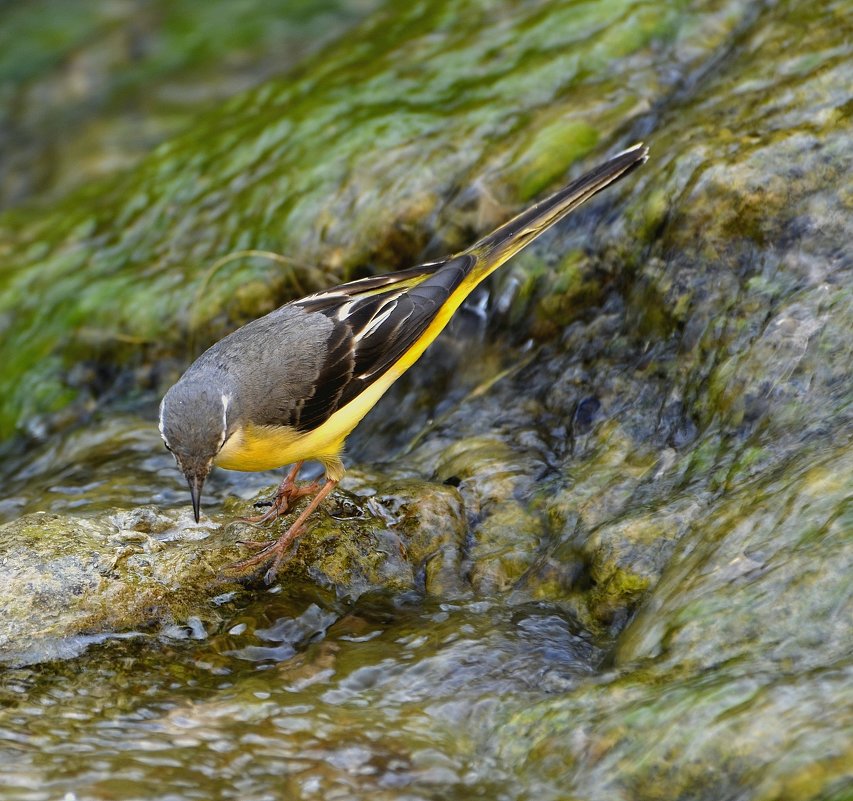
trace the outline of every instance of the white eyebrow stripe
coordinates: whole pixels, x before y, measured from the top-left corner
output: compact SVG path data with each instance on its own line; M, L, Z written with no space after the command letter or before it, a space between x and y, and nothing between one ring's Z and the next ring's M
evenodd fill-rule
M158 428L162 437L165 442L166 438L164 428L164 420L165 400L165 396L161 401L159 411L159 421Z
M220 448L225 441L227 432L227 412L229 404L231 400L231 396L223 393L221 396L221 400L223 405L222 426L222 432L220 446Z

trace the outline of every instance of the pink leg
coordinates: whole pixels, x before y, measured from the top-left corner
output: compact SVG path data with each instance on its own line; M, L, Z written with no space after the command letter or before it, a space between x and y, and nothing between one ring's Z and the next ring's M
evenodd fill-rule
M332 491L338 482L328 479L325 484L284 534L277 539L268 543L246 542L241 544L259 548L256 554L246 559L231 565L229 569L242 572L249 568L272 563L265 574L265 580L268 584L273 581L284 558L291 544L304 530L306 521L319 505Z
M319 489L318 482L312 482L300 488L296 483L296 477L304 462L300 461L294 464L289 472L285 476L276 492L270 509L261 515L241 518L241 521L256 524L263 524L273 521L290 510L297 499L315 492Z

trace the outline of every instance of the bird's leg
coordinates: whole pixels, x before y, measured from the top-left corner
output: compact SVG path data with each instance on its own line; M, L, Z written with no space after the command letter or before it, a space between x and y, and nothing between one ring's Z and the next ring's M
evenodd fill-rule
M240 541L242 545L258 548L258 552L254 555L232 565L227 569L242 572L249 568L272 562L265 575L265 580L267 584L272 582L293 541L303 532L307 520L320 504L332 491L338 482L328 478L325 484L319 491L284 534L274 541L264 543Z
M290 470L285 476L272 499L269 509L262 515L240 518L244 522L258 524L270 522L289 511L295 501L302 497L316 492L319 488L319 484L315 481L301 487L296 484L296 477L304 462L300 461L294 464Z

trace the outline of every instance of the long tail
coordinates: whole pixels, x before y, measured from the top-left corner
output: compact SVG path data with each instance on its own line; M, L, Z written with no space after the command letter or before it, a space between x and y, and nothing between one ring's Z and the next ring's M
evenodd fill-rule
M648 148L642 143L638 143L595 168L556 193L527 209L467 249L464 254L475 255L470 272L463 281L468 291L552 226L600 191L624 177L648 159Z
M315 429L305 436L300 451L294 443L285 460L280 452L276 458L285 461L322 457L328 477L333 480L344 473L339 457L345 438L395 380L414 364L447 324L456 310L476 285L551 226L598 192L647 160L647 147L638 144L611 159L555 194L522 213L465 251L449 259L379 277L357 280L292 303L307 310L326 314L350 334L337 340L360 367L356 376L351 371L336 396L340 405ZM342 363L336 343L332 370Z

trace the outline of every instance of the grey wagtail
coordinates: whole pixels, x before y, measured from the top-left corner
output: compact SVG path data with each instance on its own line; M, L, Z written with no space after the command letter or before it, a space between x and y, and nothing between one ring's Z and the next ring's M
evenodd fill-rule
M235 570L270 564L265 579L272 581L291 543L303 530L307 519L345 474L341 456L347 436L400 375L415 363L475 287L516 253L599 191L628 174L647 159L647 147L637 143L525 211L458 255L393 273L352 281L289 303L231 333L202 354L166 394L161 403L159 429L167 448L172 452L189 485L195 519L199 520L202 487L214 464L232 470L261 471L293 464L279 487L270 510L253 522L269 522L288 510L298 496L315 496L283 535L270 543L244 543L258 552L234 566ZM325 483L299 488L294 481L304 460L318 460L325 469Z

